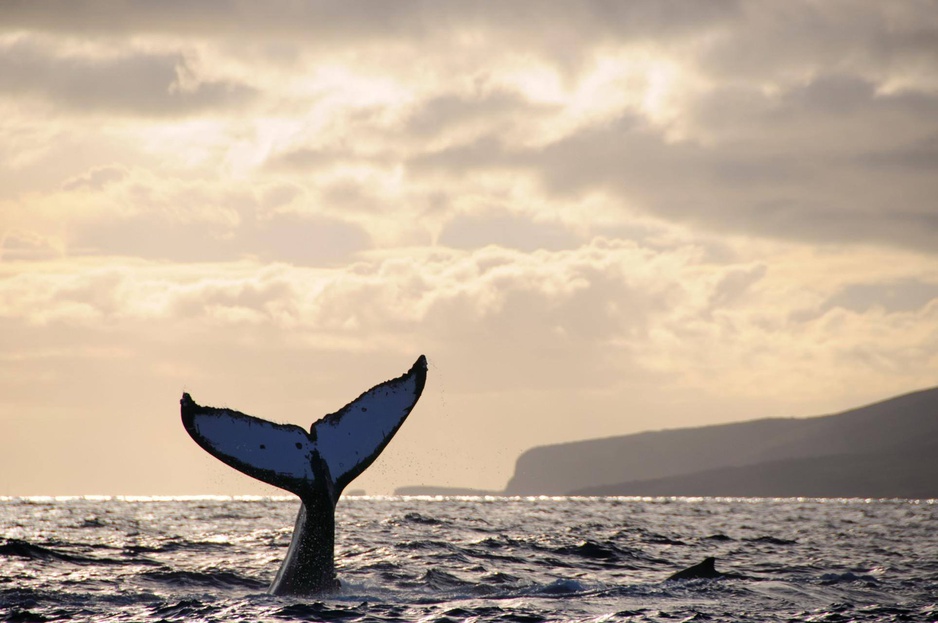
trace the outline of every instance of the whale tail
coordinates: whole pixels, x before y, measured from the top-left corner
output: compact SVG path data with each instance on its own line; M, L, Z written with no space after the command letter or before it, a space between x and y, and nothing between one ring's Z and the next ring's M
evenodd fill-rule
M270 593L306 595L333 590L338 587L334 563L334 508L343 489L373 463L406 419L423 391L427 370L426 358L421 355L406 374L373 387L341 409L314 422L308 432L299 426L278 424L228 409L200 406L186 393L181 400L181 417L185 429L202 448L225 463L248 475L298 495L301 503L292 539L287 554L270 588Z
M232 410L198 405L187 392L181 399L181 416L184 427L197 444L221 461L250 476L293 493L306 501L318 491L326 490L334 503L347 485L373 463L403 423L420 397L425 384L427 369L426 359L422 354L406 374L373 387L338 411L327 415L312 424L309 432L296 425L275 423Z

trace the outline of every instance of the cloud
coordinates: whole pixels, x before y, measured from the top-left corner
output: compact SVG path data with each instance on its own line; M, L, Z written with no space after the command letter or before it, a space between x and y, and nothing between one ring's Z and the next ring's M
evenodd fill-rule
M805 136L803 149L773 149L773 142L784 139L770 135L764 144L731 142L727 144L674 143L631 113L613 123L584 130L540 149L519 149L490 136L477 141L416 157L411 166L453 175L484 170L514 170L536 175L547 193L570 198L597 191L611 193L624 205L662 218L708 228L814 242L870 242L918 248L926 251L938 249L938 221L928 197L938 190L928 166L898 169L856 167L857 156L847 153L835 143L820 143ZM929 147L916 138L899 153L928 163ZM886 159L900 158L894 151L894 137L883 131L878 148ZM860 125L876 124L877 115L869 115ZM863 158L869 160L871 146L868 138ZM922 116L922 123L929 124L934 116Z
M911 313L923 309L932 301L938 298L938 283L921 281L917 279L905 279L901 280L881 282L853 283L844 284L841 289L823 304L822 309L824 313L838 308L857 313L865 313L878 308L887 313Z
M193 74L189 60L180 53L152 53L133 51L118 55L98 56L58 53L30 39L18 39L1 47L0 60L0 87L7 98L15 95L37 97L57 107L84 112L128 114L162 117L190 114L200 111L242 105L251 98L253 90L245 85L222 81L194 81L185 79Z
M403 128L408 135L438 139L440 135L467 135L471 137L480 133L492 134L493 128L502 127L511 128L519 115L551 118L552 107L527 100L518 93L496 89L492 92L470 95L450 93L433 96L421 102L417 108L411 112Z
M379 243L429 241L466 209L452 197L475 194L484 177L501 176L503 193L517 180L538 182L542 207L602 194L619 210L621 226L639 214L723 232L812 242L882 244L926 250L938 248L932 196L936 193L931 138L938 135L938 84L927 80L935 64L926 52L937 31L908 9L865 4L846 9L801 2L781 8L742 7L732 3L638 3L623 7L603 2L548 8L524 5L487 10L413 2L392 7L285 5L278 10L218 1L172 11L130 4L92 26L64 7L61 15L14 3L3 8L9 18L5 79L10 96L30 94L81 110L196 117L224 109L233 114L251 98L251 116L241 124L172 129L177 141L155 142L139 158L158 158L173 144L201 167L227 166L236 174L297 182L318 199L315 212L355 219ZM49 35L67 29L97 28L113 37L136 37L117 54ZM430 234L394 225L433 211ZM270 46L272 35L290 49L287 60ZM234 42L234 28L248 18L252 28ZM521 205L501 206L515 215L529 210ZM564 48L549 43L567 36L575 40ZM552 34L557 23L573 35ZM203 36L186 44L180 33Z
M931 291L901 275L917 274L914 265L864 286L850 284L851 274L836 280L836 257L823 260L829 268L817 270L817 294L790 279L802 260L781 257L770 265L735 262L718 266L701 261L699 250L689 246L656 251L629 243L598 239L572 250L523 252L493 246L469 251L439 250L361 260L344 268L317 269L255 263L194 265L186 268L136 262L121 268L94 268L8 276L0 293L0 315L39 326L63 323L86 327L101 323L177 323L221 331L237 327L245 338L268 339L271 330L304 345L331 344L358 350L389 347L406 351L404 344L415 343L466 363L465 386L520 387L571 382L563 361L577 361L576 384L614 386L620 373L654 373L668 368L677 379L714 371L707 358L728 353L725 383L753 374L744 357L773 352L782 360L818 346L812 333L825 332L838 336L836 351L845 351L877 332L872 323L893 323L896 330L918 314L917 326L929 327L937 292ZM843 301L875 300L892 283L903 284L901 301L886 310L857 302L845 309ZM855 334L830 324L832 315L849 313ZM819 279L827 269L831 280ZM812 307L819 313L804 315Z
M199 222L193 223L181 222L160 214L147 214L105 222L83 223L70 233L69 244L75 254L107 255L169 260L176 262L209 262L232 261L252 257L259 260L313 266L332 265L349 260L354 254L370 247L370 240L362 230L353 224L323 217L304 217L290 214L276 215L258 222L239 222L233 225Z
M0 376L5 396L0 419L22 412L102 422L138 404L141 423L165 447L175 447L178 422L171 409L183 388L210 404L228 404L252 413L303 424L342 405L367 379L383 380L424 351L431 358L433 380L411 437L399 447L402 461L427 463L426 478L456 478L463 461L483 461L487 468L466 481L501 486L516 454L532 444L700 422L701 414L722 418L813 413L856 402L858 383L866 400L932 383L938 349L938 277L929 256L873 251L864 255L740 242L719 262L693 241L667 245L660 236L658 248L601 238L571 249L525 251L491 246L475 249L388 249L330 269L252 261L188 264L111 258L0 265ZM457 434L465 442L465 458L435 455L431 448ZM379 488L401 485L392 473L371 475ZM133 472L142 483L156 457ZM894 304L879 306L885 291L895 291Z
M126 177L127 171L121 167L115 166L105 166L103 167L95 167L86 173L67 180L63 184L63 190L70 191L84 189L99 191L109 184L121 181Z
M470 249L493 245L525 251L544 249L555 251L576 246L577 236L560 222L537 222L507 212L496 215L486 214L474 216L458 216L445 224L437 241L444 246L462 249Z
M481 473L497 488L517 451L538 443L766 415L808 415L932 384L938 364L935 252L938 247L938 86L935 50L938 28L927 5L798 1L777 5L656 1L477 5L414 1L380 3L121 2L104 13L82 0L57 3L0 2L0 339L0 419L26 414L49 423L75 417L123 426L127 405L143 403L133 421L173 448L178 421L165 419L183 386L242 408L306 414L332 411L367 378L386 379L422 351L430 356L436 389L410 455L432 457L435 473L457 474L453 457L432 451L456 435L469 445L462 479Z
M2 17L7 28L97 34L163 33L229 37L241 34L246 23L260 36L277 37L316 35L327 45L344 42L354 46L362 40L413 38L418 40L435 35L447 38L453 31L491 29L504 33L516 33L526 42L545 40L544 33L553 31L556 24L563 24L565 33L547 37L545 44L555 43L557 37L565 37L572 43L582 43L596 37L630 36L655 37L679 36L738 13L736 2L722 1L701 3L641 1L625 5L607 0L549 7L533 1L481 8L473 5L443 5L423 0L414 0L376 6L368 2L348 2L338 6L325 2L278 2L261 6L238 0L222 0L193 3L171 2L155 7L143 2L126 2L103 15L90 3L79 1L55 3L55 10L18 1L4 3Z
M874 168L886 167L901 171L931 175L938 167L938 134L933 134L897 148L862 153L858 157L859 163L868 167Z
M915 87L908 80L921 77L917 88L934 89L935 83L927 77L935 63L933 48L937 26L930 18L924 18L923 7L910 4L885 7L875 2L812 2L808 1L771 7L741 6L738 16L701 54L701 61L720 78L732 81L757 77L798 82L817 74L828 72L865 72L889 83Z

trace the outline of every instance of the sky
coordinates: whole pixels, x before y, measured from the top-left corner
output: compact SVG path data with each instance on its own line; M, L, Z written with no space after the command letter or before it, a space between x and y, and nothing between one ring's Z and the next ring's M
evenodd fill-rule
M424 396L381 458L349 487L380 495L411 484L503 489L519 454L533 445L770 417L804 417L834 412L938 384L938 1L735 2L607 1L552 3L225 1L109 2L8 0L0 4L0 495L146 495L279 493L219 463L194 444L179 422L179 396L305 427L427 355L430 367Z

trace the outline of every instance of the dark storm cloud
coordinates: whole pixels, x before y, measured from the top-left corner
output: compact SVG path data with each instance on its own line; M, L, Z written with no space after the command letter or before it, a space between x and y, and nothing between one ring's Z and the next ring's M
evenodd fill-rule
M181 54L148 54L137 52L106 58L97 58L73 55L65 57L52 54L43 46L26 40L21 40L0 49L0 89L5 97L24 95L43 98L58 106L74 110L92 112L96 111L154 116L178 115L200 111L205 109L239 104L250 97L253 91L246 86L228 82L209 82L198 84L193 88L179 88L179 74L187 71L187 61Z

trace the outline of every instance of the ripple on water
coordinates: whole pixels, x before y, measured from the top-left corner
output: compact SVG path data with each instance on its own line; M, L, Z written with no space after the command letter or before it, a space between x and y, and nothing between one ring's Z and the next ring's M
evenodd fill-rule
M0 620L155 621L343 620L368 622L431 621L574 621L757 620L772 623L813 620L870 622L936 620L934 595L938 586L938 538L935 533L936 504L892 501L520 498L494 499L351 499L340 503L337 516L337 568L344 587L332 596L308 600L265 595L288 543L298 503L291 499L77 499L0 502ZM667 576L708 556L717 557L718 569L735 575L728 579L664 583Z

